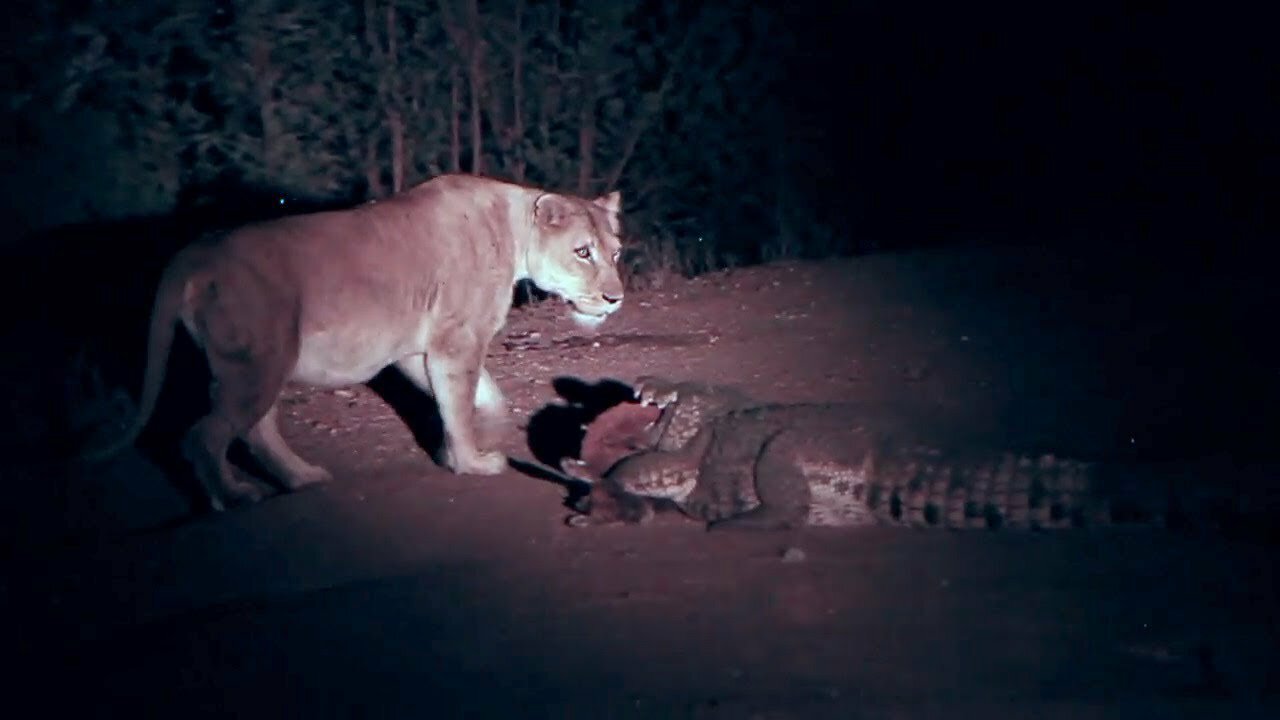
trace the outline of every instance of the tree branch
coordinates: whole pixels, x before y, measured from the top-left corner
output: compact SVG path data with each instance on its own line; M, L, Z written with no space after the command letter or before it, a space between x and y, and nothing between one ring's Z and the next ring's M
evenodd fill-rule
M624 142L622 153L607 176L603 192L607 193L616 189L618 183L645 132L651 125L655 117L661 114L665 101L665 97L673 84L676 69L682 66L705 15L705 11L699 11L699 15L691 22L688 30L669 64L657 91L650 96L654 98L651 106L636 118Z

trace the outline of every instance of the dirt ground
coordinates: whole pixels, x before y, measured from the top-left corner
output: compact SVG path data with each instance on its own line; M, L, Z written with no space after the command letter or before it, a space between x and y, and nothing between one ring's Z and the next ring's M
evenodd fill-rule
M787 533L719 534L669 515L644 527L569 528L563 486L516 470L491 478L449 476L430 461L403 415L371 388L337 391L290 389L285 434L299 452L333 469L336 482L216 516L189 517L187 502L158 471L117 470L73 489L71 521L79 540L45 544L12 560L1 596L22 670L7 677L49 711L70 705L93 716L226 717L923 718L1277 717L1280 709L1276 547L1253 541L1149 531L979 532L812 529ZM537 463L528 434L569 419L553 380L630 382L644 373L733 383L767 400L857 399L1013 438L1051 439L1066 452L1160 457L1217 455L1235 458L1245 474L1266 450L1277 378L1273 360L1248 347L1266 291L1194 261L1155 269L1150 258L1110 253L972 248L781 264L684 279L630 294L622 311L592 336L571 325L555 301L517 308L487 360L519 422L505 449L516 459ZM572 432L543 438L571 449Z

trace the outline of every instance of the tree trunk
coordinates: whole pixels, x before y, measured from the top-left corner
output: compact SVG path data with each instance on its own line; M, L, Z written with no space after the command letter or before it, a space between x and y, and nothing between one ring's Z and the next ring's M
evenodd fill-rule
M399 193L402 189L404 184L405 168L405 142L403 121L401 115L398 111L391 109L388 113L388 126L391 137L392 168L391 193Z
M516 0L514 12L515 42L513 51L512 90L513 99L512 132L512 140L510 144L513 148L514 158L513 172L515 181L519 183L525 183L524 133L523 108L523 52L525 41L522 22L524 0Z
M461 100L460 96L458 71L456 66L451 66L450 71L450 130L451 134L450 153L450 171L454 173L461 172Z
M472 174L483 174L483 152L481 102L484 91L482 56L483 49L479 17L478 0L467 0L465 28L458 23L448 0L438 0L442 23L450 40L462 55L466 65L468 89L469 129L469 138L471 142L471 165L469 169ZM451 69L453 73L455 96L457 91L456 72ZM455 102L455 115L459 108Z
M378 145L376 136L371 135L366 138L365 161L365 171L367 187L367 194L370 199L378 199L385 196L385 189L383 185L381 164L378 154Z
M468 77L469 83L471 138L472 145L471 174L483 174L483 153L481 99L484 89L484 83L482 61L482 39L480 35L478 0L468 0Z
M615 189L641 138L656 118L662 115L665 99L673 84L676 69L682 67L694 40L697 36L703 15L698 15L691 23L680 45L672 56L656 94L652 107L637 111L627 134L622 151L613 167L607 175L603 191L608 192Z
M544 73L544 86L536 101L537 113L536 126L540 156L546 159L553 142L551 128L551 117L559 111L560 101L562 94L558 49L560 43L556 42L550 60L550 69ZM546 34L559 40L560 28L560 4L558 0L553 0Z
M279 139L283 131L278 121L273 93L278 76L272 65L270 45L259 35L258 31L251 30L251 63L254 74L254 87L257 98L259 115L261 126L261 160L263 177L269 183L279 182Z
M588 92L582 103L579 119L579 169L577 185L577 192L584 197L590 193L594 167L594 149L597 131L594 107L594 93Z
M366 179L369 195L374 199L385 197L386 191L383 180L383 168L380 147L379 136L376 130L371 130L366 139L365 161L366 165ZM364 0L364 32L367 51L374 60L374 67L383 68L381 45L377 37L376 10L376 0ZM375 101L382 102L385 96L383 91L384 77L380 72L375 90L377 94Z
M400 100L398 89L399 70L398 61L395 0L388 0L386 11L386 56L383 65L386 80L383 101L387 116L387 123L391 144L391 193L399 193L403 187L404 179L405 142L403 121L397 106Z

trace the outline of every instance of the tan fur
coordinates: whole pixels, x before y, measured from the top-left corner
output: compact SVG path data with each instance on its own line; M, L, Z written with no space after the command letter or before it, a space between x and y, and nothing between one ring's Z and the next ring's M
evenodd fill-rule
M502 453L478 448L472 419L477 409L487 421L505 418L505 400L482 364L489 345L510 312L513 284L523 278L569 301L579 323L596 324L620 307L624 290L617 271L620 195L615 192L592 201L475 176L442 175L390 198L344 210L308 214L246 226L220 238L184 249L172 260L162 278L154 304L144 385L134 426L116 445L89 457L102 458L132 443L151 416L162 383L176 323L180 320L206 354L212 374L212 411L189 430L183 447L217 510L223 508L217 489L251 502L261 497L254 487L235 479L225 458L229 444L239 436L289 490L330 478L328 471L298 458L283 441L278 430L276 400L287 381L334 388L366 382L393 363L419 388L436 396L445 428L444 464L456 473L497 474L507 465Z

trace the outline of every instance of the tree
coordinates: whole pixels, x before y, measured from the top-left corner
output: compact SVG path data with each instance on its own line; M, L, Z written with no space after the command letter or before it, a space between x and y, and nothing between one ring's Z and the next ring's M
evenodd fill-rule
M52 41L65 71L56 93L65 109L85 105L112 112L128 133L126 150L148 159L148 166L180 187L229 174L248 183L311 195L376 198L445 171L484 173L588 195L623 189L629 228L643 242L659 239L692 257L691 270L798 251L812 216L796 186L801 153L791 151L796 138L777 102L785 73L776 60L790 51L775 10L742 0L697 4L665 0L620 0L611 3L559 0L366 0L359 4L292 0L180 0L162 11L111 0L99 0L54 18L71 32ZM774 240L786 228L790 241Z

